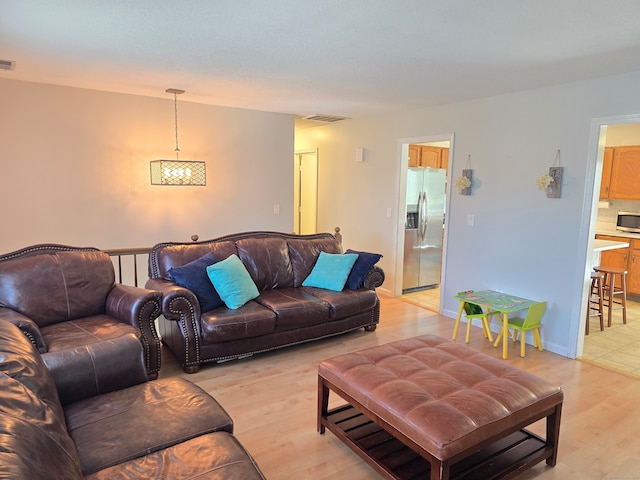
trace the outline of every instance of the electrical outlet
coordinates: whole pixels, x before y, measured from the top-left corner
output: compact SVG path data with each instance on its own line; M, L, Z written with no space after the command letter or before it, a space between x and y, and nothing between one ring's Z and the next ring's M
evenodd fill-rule
M273 207L273 214L277 215L280 214L280 205L278 204L274 204Z
M475 217L474 214L468 214L467 217L467 225L469 226L473 226L475 221Z

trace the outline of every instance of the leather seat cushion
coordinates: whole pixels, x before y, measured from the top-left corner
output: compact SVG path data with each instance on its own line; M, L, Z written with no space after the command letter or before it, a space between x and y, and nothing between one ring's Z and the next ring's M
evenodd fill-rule
M219 431L233 432L233 422L225 410L209 395L197 386L181 378L173 377L148 382L95 397L84 399L66 406L65 411L68 431L76 445L84 476L148 454L204 434ZM181 468L185 462L179 462Z
M306 292L301 288L283 288L279 289L263 291L254 301L270 309L275 313L277 318L276 325L277 329L284 329L327 322L330 318L329 309L329 304L321 299Z
M375 307L377 300L377 296L374 290L365 290L367 289L335 291L312 287L302 287L306 292L326 302L330 307L330 315L331 319L336 320L363 313Z
M249 301L240 308L233 310L223 307L218 308L202 314L200 320L201 339L204 345L265 335L274 332L276 325L276 316L273 311L253 301Z
M562 403L563 395L561 388L496 358L484 354L464 345L431 335L424 335L369 348L323 361L319 367L319 375L333 384L439 459L448 459L494 436L521 425L533 416L543 413Z
M130 334L134 334L138 338L140 334L137 328L106 315L96 315L78 319L50 325L39 328L44 339L47 348L47 352L54 352L66 350L73 348L78 345L88 345L106 340L118 338Z
M103 470L85 477L88 480L110 480L114 478L161 478L165 479L176 478L183 480L259 480L265 478L254 461L238 441L231 434L224 432L217 432L198 437L184 442Z

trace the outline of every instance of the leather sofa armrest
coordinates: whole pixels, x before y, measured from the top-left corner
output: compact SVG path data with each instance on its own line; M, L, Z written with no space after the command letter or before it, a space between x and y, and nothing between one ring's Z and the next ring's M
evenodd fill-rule
M165 318L169 320L180 321L186 315L190 315L195 319L199 319L201 314L200 306L196 296L191 290L179 286L173 282L168 280L157 278L147 280L145 287L147 288L159 291L162 296L162 301L161 312Z
M0 319L7 321L17 326L27 337L40 353L44 353L47 351L47 347L43 337L38 326L34 321L22 314L14 310L4 307L0 307Z
M160 367L161 344L155 326L155 320L161 313L162 292L121 284L116 284L107 296L106 303L106 314L139 329L141 333L141 342L145 351L145 358L149 379L157 378Z
M179 322L181 335L182 336L181 345L173 345L174 353L179 349L182 351L179 355L187 365L197 364L199 359L200 337L199 327L201 312L198 300L193 292L188 289L179 286L173 282L165 279L157 278L153 278L148 280L145 286L162 292L162 315L166 321L172 321Z
M118 338L105 340L71 349L53 352L43 355L43 361L53 376L61 403L65 405L86 398L122 389L148 381L147 365L145 361L143 349L137 336L131 332L125 336Z
M373 266L371 270L366 274L364 281L364 287L368 289L373 290L378 287L382 285L385 279L385 275L383 270L377 266Z

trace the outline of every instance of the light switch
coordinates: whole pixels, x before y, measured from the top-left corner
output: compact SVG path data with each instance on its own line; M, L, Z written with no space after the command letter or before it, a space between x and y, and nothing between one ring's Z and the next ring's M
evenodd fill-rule
M467 217L467 225L469 226L473 226L474 224L475 219L474 214L468 214Z

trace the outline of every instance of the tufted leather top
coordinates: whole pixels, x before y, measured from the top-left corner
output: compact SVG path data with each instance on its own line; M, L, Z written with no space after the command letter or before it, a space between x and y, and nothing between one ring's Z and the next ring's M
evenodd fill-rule
M425 335L369 348L325 360L319 366L319 375L327 380L440 460L445 460L496 435L521 427L525 421L562 403L563 395L561 388L516 368L501 360L488 356L469 347L433 335Z

